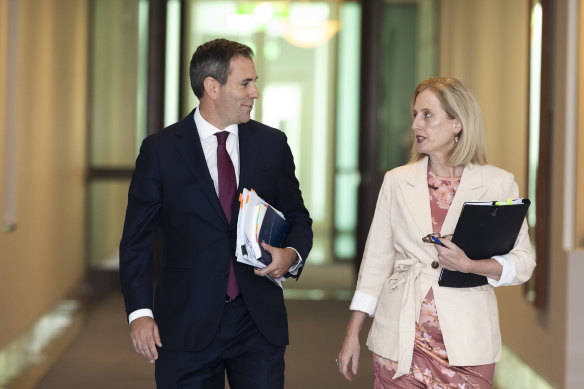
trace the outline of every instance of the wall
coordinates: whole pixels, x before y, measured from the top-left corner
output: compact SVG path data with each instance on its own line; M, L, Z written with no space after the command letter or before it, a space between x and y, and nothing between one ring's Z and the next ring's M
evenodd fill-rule
M488 162L515 173L520 188L526 188L527 106L527 85L528 0L442 0L440 8L440 36L439 67L441 75L459 78L472 89L481 105L487 133Z
M87 70L87 48L88 2L77 0L10 0L0 2L0 110L4 119L8 102L13 102L17 137L15 166L17 179L17 228L12 233L0 233L0 340L0 349L24 331L37 319L73 290L84 278L84 226ZM18 71L15 90L6 91L7 43L11 40L18 41L16 61ZM0 173L0 213L3 209L6 173ZM6 120L0 122L0 145L4 154ZM8 19L9 7L17 7L17 18ZM16 25L16 34L7 35L8 25ZM8 167L2 162L0 172L4 172Z
M442 73L454 75L467 82L475 92L482 106L487 130L489 162L515 173L522 195L526 194L527 102L529 1L483 0L443 0L441 12L441 53L440 68ZM547 308L538 310L524 297L522 286L497 289L499 304L503 341L519 358L533 369L552 386L559 388L565 387L566 361L566 308L567 256L562 244L563 239L564 209L563 195L564 173L565 83L565 21L567 16L564 2L556 2L555 73L552 155L550 265L548 277L549 299Z

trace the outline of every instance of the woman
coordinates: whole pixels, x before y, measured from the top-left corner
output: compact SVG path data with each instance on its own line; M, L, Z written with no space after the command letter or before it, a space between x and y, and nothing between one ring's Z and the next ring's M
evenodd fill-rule
M481 260L470 260L461 249L447 239L441 239L445 247L425 242L421 239L429 234L448 235L453 232L464 201L489 201L520 197L512 174L486 163L486 142L480 109L474 96L460 81L450 78L431 78L419 84L412 98L413 128L415 139L410 163L392 170L385 175L363 256L356 290L351 305L352 313L337 363L342 374L349 380L357 373L360 350L359 332L367 316L375 316L366 345L373 353L375 388L491 388L495 363L501 358L501 344L497 303L493 287L519 284L528 280L535 266L525 220L513 249L508 254ZM471 288L451 288L437 286L441 268L486 276L489 284Z

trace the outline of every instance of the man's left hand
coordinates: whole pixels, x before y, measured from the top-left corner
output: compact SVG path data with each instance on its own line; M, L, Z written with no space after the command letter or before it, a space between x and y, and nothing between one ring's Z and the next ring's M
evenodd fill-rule
M262 269L255 269L254 271L257 276L269 276L274 279L278 279L285 275L290 269L297 259L297 255L295 250L291 248L282 248L274 247L262 242L262 247L272 255L272 261L269 265Z

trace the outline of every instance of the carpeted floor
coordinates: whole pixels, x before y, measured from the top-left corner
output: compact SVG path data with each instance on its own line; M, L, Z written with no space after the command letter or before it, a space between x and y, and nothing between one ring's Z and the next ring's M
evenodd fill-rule
M86 309L83 326L77 337L37 385L36 389L61 389L65 388L82 389L142 389L155 388L153 376L153 367L134 352L129 337L129 330L125 322L121 295L116 290L95 299ZM334 361L340 348L349 314L348 301L328 300L287 300L289 318L291 343L286 352L286 389L373 388L373 372L370 352L363 346L359 373L353 382L346 381L338 372ZM362 342L364 343L370 322L368 322L362 333Z

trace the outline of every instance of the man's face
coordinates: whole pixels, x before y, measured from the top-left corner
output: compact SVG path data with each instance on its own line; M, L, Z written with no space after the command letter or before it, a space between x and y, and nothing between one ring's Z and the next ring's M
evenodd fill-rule
M220 93L217 106L219 111L219 116L224 128L232 124L238 124L248 122L251 118L250 114L253 108L254 100L260 97L256 84L257 75L253 60L242 56L237 56L231 59L230 68L230 73L225 85L220 86Z

